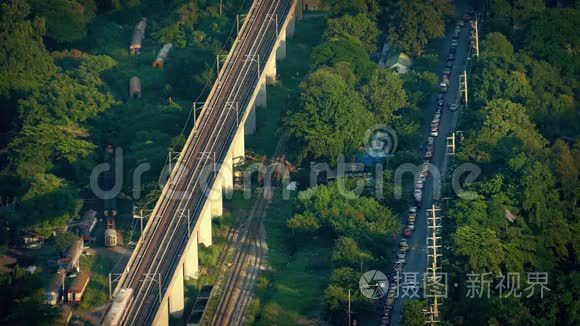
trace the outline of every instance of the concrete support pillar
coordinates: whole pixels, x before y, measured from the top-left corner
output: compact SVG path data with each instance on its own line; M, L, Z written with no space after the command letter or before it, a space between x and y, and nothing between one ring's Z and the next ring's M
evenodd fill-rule
M267 80L266 76L263 75L260 80L257 86L258 90L258 92L255 99L255 106L266 108L267 106Z
M246 109L248 110L248 114L244 125L244 131L245 135L250 135L256 132L256 106L258 105L251 105ZM256 101L257 103L257 98Z
M223 192L229 195L233 190L233 147L234 145L232 141L232 144L224 159L223 166L222 164L220 175L221 173Z
M204 244L207 248L212 245L212 219L214 203L212 203L209 205L206 204L199 217L198 226L198 233L197 235L198 239L198 243ZM220 217L222 214L221 200L219 206L220 210L219 215ZM221 194L221 188L220 191Z
M295 30L295 21L296 19L294 13L290 12L288 19L287 29L286 30L286 34L287 38L291 38L294 36Z
M279 32L278 41L278 46L276 50L276 60L284 60L286 57L286 31L287 30L283 29Z
M198 272L199 268L198 261L198 239L197 232L193 232L184 253L184 277L187 279L198 279Z
M298 2L296 5L296 17L298 20L302 20L303 19L303 15L304 1L302 0L298 0Z
M276 72L277 74L276 65L276 57L273 53L268 60L265 67L266 80L268 84L272 84L276 82Z
M209 216L221 216L223 211L223 195L222 190L223 192L223 185L222 177L219 173L210 192L208 200L209 205L205 205L210 207ZM206 210L205 206L203 210Z
M241 125L236 134L236 135L233 140L232 145L232 154L233 164L237 164L243 162L245 158L245 126Z
M161 303L152 324L154 326L169 326L169 317L168 300L168 296L165 296L165 297Z
M175 272L173 282L171 282L169 290L169 314L176 318L180 318L183 316L184 308L184 280L182 268L178 268Z

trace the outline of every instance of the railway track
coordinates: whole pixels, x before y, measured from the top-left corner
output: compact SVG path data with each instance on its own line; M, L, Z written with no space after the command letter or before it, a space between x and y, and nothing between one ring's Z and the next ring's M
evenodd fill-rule
M167 289L190 237L189 224L194 225L207 199L207 190L212 188L217 175L216 169L223 161L238 127L239 122L248 106L265 64L263 58L269 57L276 41L277 31L276 22L286 19L292 0L255 0L229 55L224 64L189 137L170 176L169 182L164 188L137 246L127 266L117 289L130 288L134 290L134 294L123 319L123 324L134 325L150 324L155 316L163 295ZM183 214L191 211L191 215Z
M259 271L261 270L264 262L267 250L267 244L265 240L265 229L263 223L265 217L271 201L271 196L266 196L263 192L257 199L252 208L237 252L229 275L223 289L221 298L211 323L213 325L242 325L245 311L251 301ZM273 157L277 157L285 151L287 143L287 135L283 135L278 142Z

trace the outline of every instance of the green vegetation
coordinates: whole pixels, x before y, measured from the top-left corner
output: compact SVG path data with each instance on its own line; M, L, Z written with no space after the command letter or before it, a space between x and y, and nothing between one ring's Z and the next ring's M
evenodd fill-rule
M79 308L84 311L90 311L103 305L109 300L108 285L108 280L109 274L115 266L116 261L114 259L103 254L97 254L99 255L81 256L80 263L81 270L86 270L91 272L91 278L85 294Z
M42 289L43 281L38 274L31 274L26 270L17 267L13 272L5 274L0 274L0 287L2 290L2 296L0 296L0 323L8 325L24 324L33 325L52 325L60 317L60 310L56 309L44 304L44 290Z
M422 55L427 44L434 39L442 37L445 33L445 20L453 15L453 8L448 0L434 0L430 1L420 0L406 0L398 3L401 5L390 5L394 12L389 16L388 23L388 36L393 45L407 52L418 55Z
M449 212L445 238L452 249L448 252L449 262L444 268L457 280L465 280L468 272L489 273L492 284L497 284L499 274L520 273L522 297L502 296L501 289L492 287L490 296L466 298L466 287L451 291L451 296L444 306L444 318L457 325L486 324L543 324L574 325L580 322L576 294L578 290L578 270L580 217L577 209L578 193L579 125L577 112L578 92L578 55L569 49L579 39L572 20L578 17L578 9L573 6L565 8L546 8L542 1L516 1L497 0L491 2L489 23L483 25L486 31L481 44L482 52L472 72L471 96L474 100L462 122L466 127L465 141L458 156L461 161L477 163L484 174L468 188L478 194L474 199L458 198ZM543 300L537 290L532 297L525 289L531 284L527 278L529 272L547 273L549 291L545 291ZM516 217L514 221L507 220L508 211Z
M124 183L118 198L128 200L117 205L120 211L116 225L120 228L132 225L130 207L134 204L144 208L151 208L158 192L158 176L165 163L168 150L183 144L192 124L190 107L193 100L203 101L215 77L214 66L216 53L224 53L230 45L236 14L247 9L248 2L233 0L223 1L223 15L219 11L220 2L175 0L169 1L139 0L122 1L64 0L49 1L33 0L17 0L0 2L0 129L0 196L18 197L15 210L0 213L3 232L2 245L17 244L22 230L34 231L48 238L55 228L64 226L82 210L92 208L100 212L100 206L89 186L89 178L92 168L103 161L104 149L108 146L123 149ZM94 274L81 309L95 308L107 300L107 274L113 266L100 261L95 268L104 268ZM134 27L145 16L148 24L140 55L129 55L128 47ZM174 46L161 70L150 66L164 42L172 42ZM135 76L141 79L142 99L130 99L128 95L129 79ZM152 168L144 174L140 185L133 185L132 173L140 163L149 163ZM59 249L63 251L68 239L58 237L55 241ZM17 284L2 283L2 289L18 288ZM141 196L133 198L134 186L140 186Z
M425 309L425 303L421 301L415 300L409 300L405 302L403 307L402 320L402 325L407 326L421 326L425 324L425 319L423 309Z

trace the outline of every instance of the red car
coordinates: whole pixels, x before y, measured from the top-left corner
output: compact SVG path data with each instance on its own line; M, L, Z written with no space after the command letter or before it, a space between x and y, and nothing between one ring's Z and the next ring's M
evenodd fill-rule
M404 237L408 238L412 236L412 231L409 229L405 229L404 233Z

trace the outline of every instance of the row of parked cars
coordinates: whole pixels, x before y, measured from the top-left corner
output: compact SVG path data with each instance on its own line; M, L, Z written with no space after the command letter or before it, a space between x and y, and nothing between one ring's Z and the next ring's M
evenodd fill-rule
M398 247L394 253L394 258L395 262L392 273L388 275L390 285L387 293L380 302L380 325L385 326L390 324L391 314L396 298L398 286L396 276L401 272L403 267L406 262L406 258L409 247L408 239L412 237L415 230L415 223L417 219L417 207L421 205L423 197L423 191L429 172L431 161L433 155L435 139L439 136L439 130L441 117L445 108L453 111L457 111L457 105L453 104L449 105L444 98L449 86L449 79L453 66L460 33L462 28L468 20L463 19L459 21L453 34L451 45L447 62L443 72L441 87L441 92L437 97L436 101L437 107L430 126L430 135L427 140L427 144L424 156L424 161L414 186L414 199L418 205L408 208L406 226Z
M396 276L401 273L403 267L406 262L406 257L409 247L408 239L412 236L415 229L415 222L417 218L417 207L414 206L409 208L407 215L407 226L400 241L398 249L393 254L395 261L392 273L388 275L390 285L388 291L380 305L381 313L380 325L385 326L390 324L391 313L396 299L398 283L396 279ZM421 174L427 176L426 169L425 172L421 172Z

